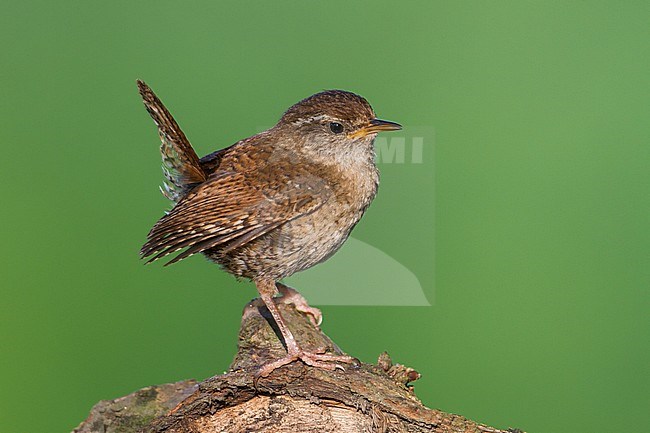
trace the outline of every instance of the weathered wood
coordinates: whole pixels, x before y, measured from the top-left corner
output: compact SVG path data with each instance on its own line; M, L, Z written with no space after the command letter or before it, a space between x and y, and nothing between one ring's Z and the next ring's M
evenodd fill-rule
M144 389L122 399L99 403L93 410L90 417L76 429L75 433L144 432L148 433L269 432L368 432L505 433L519 430L500 430L477 423L460 416L426 408L416 397L410 384L420 376L411 368L393 364L387 354L381 354L377 365L359 364L332 371L309 367L301 362L294 362L276 370L267 377L257 378L256 373L261 365L281 357L286 353L268 312L258 299L245 306L239 338L239 349L228 373L210 378L198 384L190 381ZM324 350L328 353L340 354L338 347L290 304L280 304L279 308L302 347L308 350Z
M198 389L198 383L192 379L175 383L147 387L126 396L117 399L101 401L93 407L87 419L74 429L72 433L135 433L147 426L154 419L165 414Z

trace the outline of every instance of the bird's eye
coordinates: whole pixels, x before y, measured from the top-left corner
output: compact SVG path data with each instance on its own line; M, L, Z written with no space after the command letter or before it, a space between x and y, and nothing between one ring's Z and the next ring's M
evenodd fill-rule
M344 129L343 125L339 123L335 122L331 122L329 125L331 131L336 134L342 133Z

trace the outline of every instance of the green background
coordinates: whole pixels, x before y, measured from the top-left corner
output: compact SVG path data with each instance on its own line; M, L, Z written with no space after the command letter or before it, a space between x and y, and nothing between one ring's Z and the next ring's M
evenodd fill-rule
M208 376L225 371L234 354L241 309L256 294L250 284L240 283L198 257L172 267L143 266L136 254L149 228L169 205L157 190L161 180L156 132L135 91L135 78L145 79L164 100L202 156L274 123L289 105L324 88L345 88L367 96L380 116L403 123L406 136L415 128L434 128L436 140L426 139L422 164L383 164L380 194L353 236L387 253L418 276L432 307L324 306L324 329L343 349L370 362L383 350L424 374L415 389L425 404L500 427L518 427L531 432L577 432L650 431L648 366L650 261L650 34L648 2L170 2L48 2L4 2L0 16L0 166L2 177L0 284L0 432L69 432L98 400L121 396L148 385Z

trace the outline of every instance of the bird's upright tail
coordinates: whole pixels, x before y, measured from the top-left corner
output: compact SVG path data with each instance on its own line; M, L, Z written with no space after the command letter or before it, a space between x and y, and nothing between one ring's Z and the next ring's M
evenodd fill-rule
M145 106L158 128L161 141L162 167L166 180L161 188L161 192L169 199L176 202L181 198L194 186L205 181L207 177L199 162L199 158L186 137L170 113L148 85L140 80L136 81Z

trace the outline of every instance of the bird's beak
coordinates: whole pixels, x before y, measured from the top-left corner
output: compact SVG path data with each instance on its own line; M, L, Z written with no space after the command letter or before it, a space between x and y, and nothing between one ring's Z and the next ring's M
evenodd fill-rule
M377 119L374 119L369 122L369 124L347 135L351 138L360 138L364 137L369 134L378 132L383 131L391 131L403 129L401 125L397 123L389 121Z

